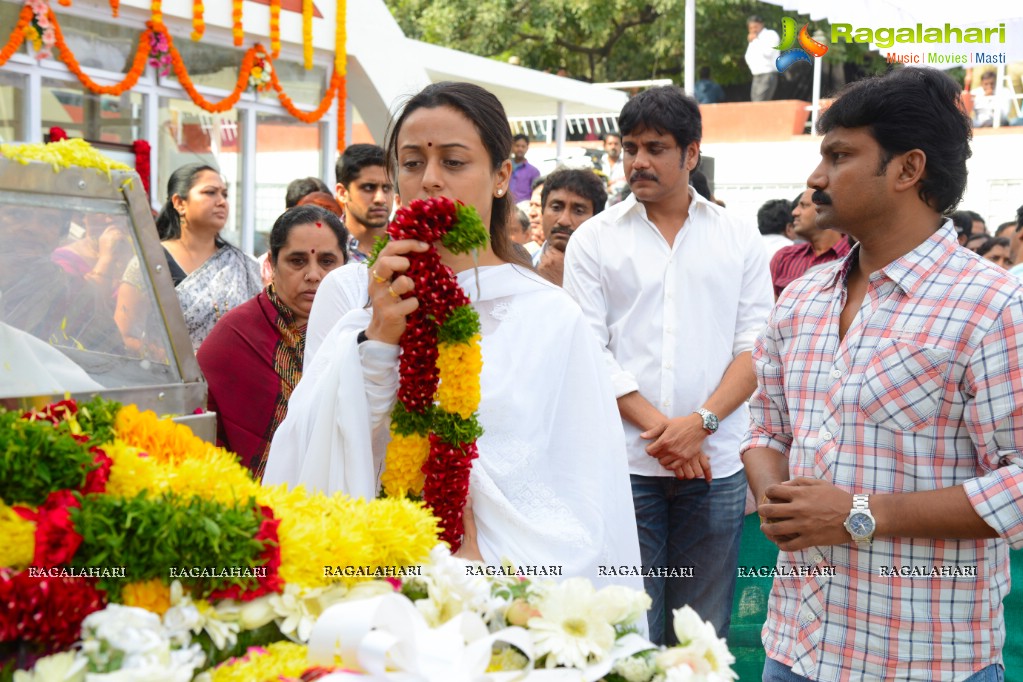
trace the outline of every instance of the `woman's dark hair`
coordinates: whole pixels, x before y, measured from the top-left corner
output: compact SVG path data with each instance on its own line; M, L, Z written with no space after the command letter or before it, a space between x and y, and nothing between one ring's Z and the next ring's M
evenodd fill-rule
M156 224L160 240L167 240L181 238L181 226L180 217L173 204L173 195L187 199L189 192L196 183L198 176L205 171L211 171L219 175L219 170L207 164L193 163L180 167L171 173L167 187L167 196L166 201L156 219Z
M397 139L401 129L408 117L419 108L432 109L445 106L456 109L473 123L491 160L492 170L497 171L511 154L512 136L506 114L499 100L492 93L477 85L461 82L441 82L429 85L409 100L397 118L391 123L387 134L386 157L397 168L398 154ZM510 216L511 192L505 192L502 196L493 198L491 207L490 238L494 254L502 260L531 267L530 263L513 248L507 234L507 222Z
M817 123L817 132L824 135L835 128L855 128L866 127L882 149L882 158L878 174L882 175L892 156L916 149L923 151L926 157L924 176L919 183L918 196L935 211L947 215L961 201L967 181L967 160L971 155L972 123L961 107L960 86L946 74L936 69L910 67L897 69L883 76L868 78L854 82L841 91L833 104L824 111Z
M270 262L275 266L280 252L287 242L292 229L297 226L311 224L324 224L333 232L337 239L340 252L344 263L348 263L348 254L347 247L349 236L348 232L337 215L316 205L309 204L296 206L288 209L277 218L271 230L268 238Z

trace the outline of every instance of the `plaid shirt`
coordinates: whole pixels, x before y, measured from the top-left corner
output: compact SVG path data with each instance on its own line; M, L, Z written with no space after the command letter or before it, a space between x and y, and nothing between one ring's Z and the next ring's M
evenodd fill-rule
M1002 535L1002 539L940 540L881 537L862 550L853 543L779 553L779 568L833 566L816 577L775 577L763 636L767 655L814 680L886 679L954 680L1001 660L1004 632L1002 601L1009 588L1008 546L1023 547L1023 459L1019 447L1023 424L1023 286L958 245L950 221L935 234L905 256L872 274L861 309L841 342L838 337L839 317L847 295L845 281L859 247L846 259L795 282L782 295L753 354L759 384L751 402L751 427L741 451L764 446L788 455L790 475L823 479L854 493L901 493L963 485L975 511ZM927 572L929 577L898 575L906 570ZM943 568L961 574L957 577L939 575Z

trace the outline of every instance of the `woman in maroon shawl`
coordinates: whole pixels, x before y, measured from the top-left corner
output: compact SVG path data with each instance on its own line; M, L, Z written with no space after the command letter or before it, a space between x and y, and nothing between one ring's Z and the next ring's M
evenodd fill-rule
M269 260L273 268L273 281L254 298L235 308L218 321L198 350L197 358L209 386L208 408L217 413L218 444L236 453L257 479L261 479L274 432L285 416L291 392L301 377L307 322L317 288L327 273L345 263L348 234L337 216L317 206L296 206L283 213L274 224L269 237Z

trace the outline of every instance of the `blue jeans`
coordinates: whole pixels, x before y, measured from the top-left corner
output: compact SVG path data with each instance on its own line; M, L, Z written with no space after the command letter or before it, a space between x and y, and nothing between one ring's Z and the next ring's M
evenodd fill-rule
M728 636L746 497L747 480L743 470L734 475L708 483L704 480L679 480L673 477L652 477L632 475L631 479L642 561L646 572L664 568L693 573L691 577L644 577L644 585L653 602L648 617L651 642L670 646L677 643L673 627L672 611L688 604L704 619L712 623L720 637Z
M796 674L787 666L768 657L765 662L762 682L806 682L809 678ZM968 678L963 682L1004 682L1004 669L999 664L991 664ZM883 679L880 671L876 679Z

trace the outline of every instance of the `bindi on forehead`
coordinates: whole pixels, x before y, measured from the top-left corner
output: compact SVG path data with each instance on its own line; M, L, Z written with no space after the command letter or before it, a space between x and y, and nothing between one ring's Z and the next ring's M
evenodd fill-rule
M427 145L428 147L432 147L432 142L428 142Z

